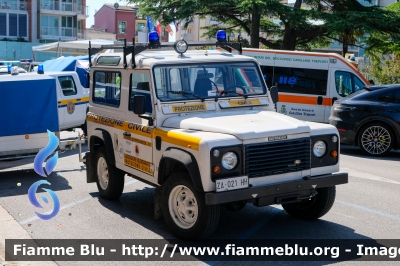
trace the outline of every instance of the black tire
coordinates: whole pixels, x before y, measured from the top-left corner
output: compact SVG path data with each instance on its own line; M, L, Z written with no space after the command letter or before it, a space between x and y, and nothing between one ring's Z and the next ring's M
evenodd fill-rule
M309 200L304 200L300 202L287 204L282 204L283 209L290 215L293 217L306 220L314 220L319 218L326 214L330 210L333 205L335 200L336 190L336 186L327 187L316 189L318 194Z
M206 205L205 200L204 193L195 190L188 173L181 172L171 174L163 185L162 198L162 208L163 216L168 226L175 235L183 239L200 239L205 238L212 234L216 229L218 225L220 216L220 205ZM175 209L170 208L170 195L171 197L171 205L175 205L175 200L178 207ZM178 216L173 214L181 211L181 215ZM177 200L182 200L180 205ZM187 206L185 200L187 200L187 204L192 206ZM190 211L190 207L195 211ZM189 210L186 212L187 207Z
M104 147L99 147L95 152L95 159L96 167L95 165L96 177L97 177L96 182L100 195L102 198L110 200L118 199L121 195L123 191L124 185L124 172L114 166L110 164L106 151ZM105 174L108 180L101 180L99 173L100 168L103 168L104 170L103 174Z
M388 154L391 150L393 146L394 140L394 135L391 128L387 125L382 123L374 122L376 123L371 123L364 126L360 129L358 136L358 145L361 151L365 154L371 156L383 156Z

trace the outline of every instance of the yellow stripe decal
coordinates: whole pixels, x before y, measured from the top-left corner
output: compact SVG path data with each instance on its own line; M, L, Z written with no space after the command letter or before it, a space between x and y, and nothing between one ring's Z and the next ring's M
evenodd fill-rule
M89 112L87 115L87 121L88 121L119 129L122 130L146 137L155 139L157 136L161 137L162 141L179 146L195 150L199 150L199 145L202 138L192 136L178 132L166 131L161 129L149 127L134 123L121 120L98 115ZM137 139L133 138L128 139L140 143L151 147L152 143ZM124 137L125 140L129 138Z
M124 153L124 164L130 167L147 173L152 174L153 174L153 171L151 169L151 163L142 159L132 156L128 154Z
M187 112L199 111L203 111L207 110L206 105L206 104L202 103L204 104L200 104L182 105L174 105L172 106L172 110L174 113Z
M233 101L229 101L230 106L236 106L253 105L258 105L262 103L257 99L255 100L243 100Z
M87 102L89 101L89 97L82 97L84 98L80 98L65 100L59 101L59 103L57 104L61 105L65 105L69 103L69 102L78 103ZM80 101L76 100L79 99L80 99Z
M179 146L192 149L195 150L199 150L199 146L201 139L201 138L188 135L177 132L167 131L165 131L161 129L156 128L154 131L154 135L153 138L156 138L157 136L161 137L162 141L163 141Z
M88 121L96 123L115 128L119 129L139 135L150 138L153 130L153 128L134 123L121 120L98 115L97 115L90 112L87 115L87 121Z

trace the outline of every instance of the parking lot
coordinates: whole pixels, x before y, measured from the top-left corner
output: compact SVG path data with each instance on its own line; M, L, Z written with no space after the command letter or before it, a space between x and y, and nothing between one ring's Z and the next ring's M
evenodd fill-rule
M118 201L108 201L100 198L95 183L86 184L85 165L78 162L77 149L60 154L56 168L48 178L52 189L60 198L61 208L57 216L49 220L41 220L35 215L35 211L44 212L36 209L29 202L27 192L32 183L42 179L34 171L29 159L11 163L16 167L0 170L0 205L17 221L14 226L23 228L34 239L174 239L163 220L153 220L153 188L129 177L125 177L125 187L123 196ZM400 239L400 193L400 152L392 151L388 156L381 158L365 157L356 147L341 146L340 171L349 173L349 184L337 186L336 202L329 213L317 221L303 221L292 218L278 205L258 208L249 204L242 211L230 212L222 208L219 226L212 238L217 239L248 240L259 239ZM219 261L207 262L193 258L193 262L170 262L176 265L227 265L228 262ZM109 265L111 262L78 262L56 261L57 265ZM0 229L0 240L11 234ZM165 265L165 262L141 262L150 265ZM343 261L328 264L348 265L353 262ZM307 265L319 265L323 262L307 262ZM269 265L265 262L252 263L247 264ZM132 262L121 262L120 265L132 265ZM382 262L368 262L369 265L382 264ZM64 133L72 137L74 133ZM243 261L236 264L243 265ZM275 265L281 263L270 262ZM390 264L395 262L385 262Z

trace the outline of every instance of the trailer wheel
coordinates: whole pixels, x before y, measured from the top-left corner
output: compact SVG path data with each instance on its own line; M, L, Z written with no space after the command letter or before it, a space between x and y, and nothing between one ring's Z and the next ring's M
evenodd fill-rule
M293 217L302 219L307 220L314 220L319 218L326 214L330 210L334 203L335 199L336 190L335 186L330 186L332 187L328 187L316 189L318 194L309 200L304 200L300 202L293 203L287 204L282 204L283 209L290 215Z
M218 224L220 216L220 205L206 205L205 200L204 193L195 190L188 173L180 172L171 175L166 181L163 186L162 197L162 208L163 216L167 224L174 234L183 239L197 239L206 238L214 232Z
M97 178L96 180L97 186L101 197L109 200L116 199L120 197L123 191L124 185L124 172L114 166L110 164L106 151L104 147L100 147L95 151L96 173Z

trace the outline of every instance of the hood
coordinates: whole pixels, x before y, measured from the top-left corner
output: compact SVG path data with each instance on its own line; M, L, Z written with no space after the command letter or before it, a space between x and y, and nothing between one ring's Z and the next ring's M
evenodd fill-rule
M233 135L242 140L268 137L284 135L288 135L302 133L309 133L310 129L308 125L304 122L282 114L264 111L242 111L219 112L200 114L170 117L163 122L163 127L173 128L188 129L200 131L205 131L217 133L221 133Z

